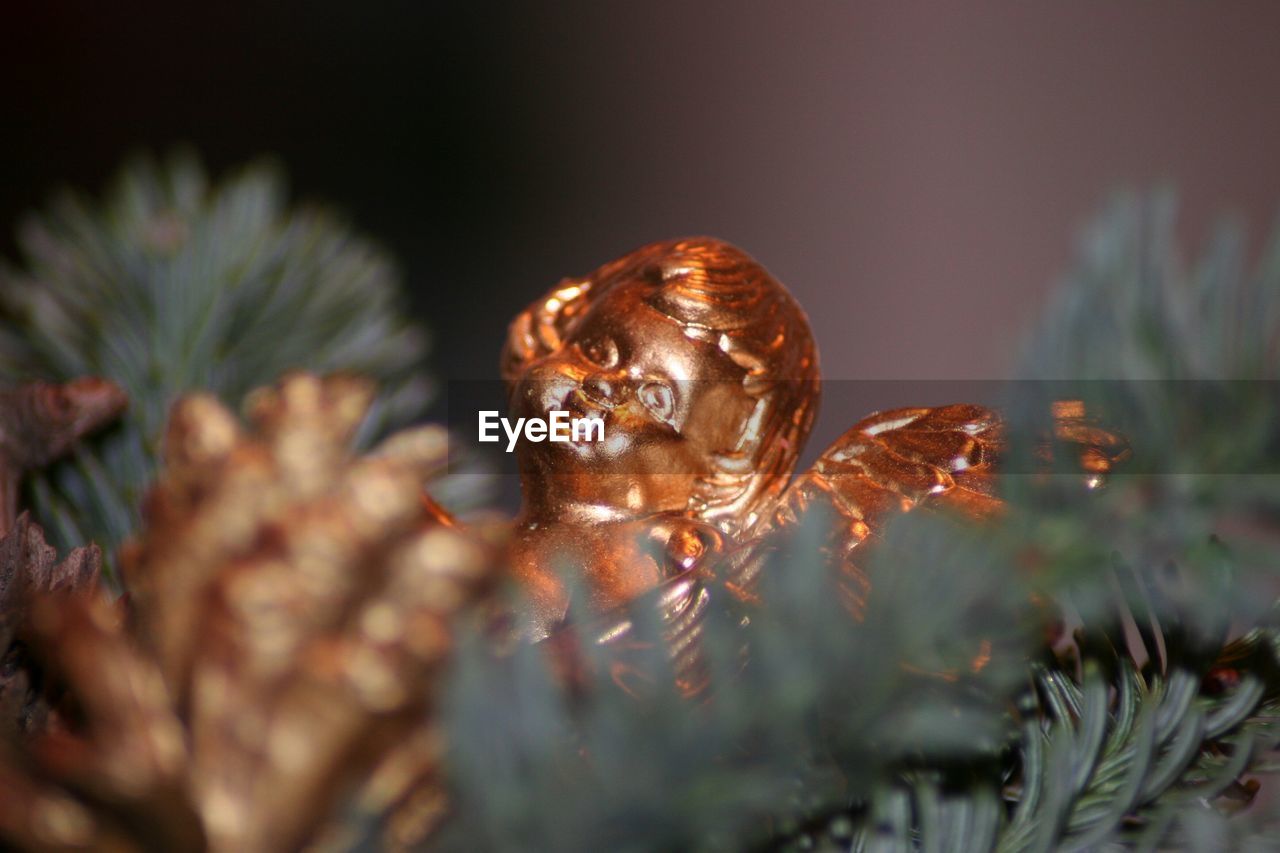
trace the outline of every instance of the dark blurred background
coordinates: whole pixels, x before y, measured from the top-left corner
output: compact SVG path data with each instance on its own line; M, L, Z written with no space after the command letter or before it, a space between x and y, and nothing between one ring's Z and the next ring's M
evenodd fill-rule
M218 171L265 152L285 163L298 196L331 200L402 260L415 307L435 332L434 370L452 379L493 377L504 324L519 308L562 275L580 273L643 242L686 233L712 233L743 245L791 286L812 317L827 376L838 378L985 378L1005 375L1015 343L1072 253L1073 234L1115 187L1171 183L1182 193L1186 241L1193 248L1219 212L1244 216L1259 241L1280 199L1280 4L1195 2L745 3L425 3L40 3L6 8L2 39L5 129L0 135L6 252L16 217L61 182L99 190L126 153L189 141ZM823 417L831 436L857 414L832 403Z

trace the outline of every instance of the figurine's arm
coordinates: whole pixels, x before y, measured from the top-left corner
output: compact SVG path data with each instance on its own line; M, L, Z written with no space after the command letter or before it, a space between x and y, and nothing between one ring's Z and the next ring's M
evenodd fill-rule
M730 544L717 528L686 516L667 514L652 517L641 522L644 527L643 537L658 547L653 555L660 565L665 578L657 587L640 597L632 607L656 608L662 624L662 632L679 689L687 696L697 695L706 685L705 672L700 663L699 637L701 624L711 600L710 589L716 581L724 581L723 563L730 557ZM647 669L651 662L648 639L636 636L632 619L635 609L617 607L587 627L588 635L596 642L612 649L610 668L612 679L623 689L631 693L638 684L654 677Z

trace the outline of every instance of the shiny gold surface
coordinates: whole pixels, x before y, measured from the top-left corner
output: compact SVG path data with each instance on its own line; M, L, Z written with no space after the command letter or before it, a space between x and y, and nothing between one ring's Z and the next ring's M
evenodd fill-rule
M192 395L176 403L165 438L164 466L145 503L146 530L120 553L130 598L117 601L87 583L55 595L86 561L75 555L55 569L52 554L35 554L23 518L11 537L0 538L0 585L17 565L33 590L24 639L76 702L74 715L34 731L18 746L0 737L0 837L30 849L255 851L352 848L352 834L384 826L378 849L406 849L419 842L443 814L436 695L454 638L450 621L480 601L493 576L491 547L453 528L436 505L423 499L423 483L446 460L444 429L425 427L393 435L369 455L353 455L349 445L373 398L372 386L353 377L294 374L250 396L247 425L210 395ZM25 701L28 691L0 684L0 711Z
M699 563L709 542L748 534L785 488L815 414L819 394L817 356L804 314L788 292L748 255L723 242L702 238L651 244L582 278L563 281L513 321L501 363L509 387L511 416L545 416L553 410L604 417L605 441L572 445L522 442L518 449L525 500L513 542L514 570L534 601L523 622L527 636L543 637L564 619L569 600L563 577L579 584L594 611L610 609Z
M857 616L869 583L854 561L854 552L892 516L925 504L981 520L1001 511L993 480L1004 441L999 414L977 405L901 409L874 414L855 425L792 483L791 475L816 413L820 389L817 351L804 312L781 284L743 251L710 237L652 243L579 279L566 279L513 320L501 361L512 417L546 417L553 409L605 418L605 442L566 444L521 442L518 446L524 500L512 545L513 570L531 602L521 617L522 632L530 639L543 639L565 624L572 595L584 595L589 612L606 613L661 585L659 602L677 645L687 643L711 587L750 601L760 545L820 505L831 522L827 550L841 565L845 601ZM1096 479L1128 451L1124 441L1090 423L1079 403L1055 406L1055 438L1079 446L1082 465ZM628 631L624 620L601 632L601 642L617 643Z

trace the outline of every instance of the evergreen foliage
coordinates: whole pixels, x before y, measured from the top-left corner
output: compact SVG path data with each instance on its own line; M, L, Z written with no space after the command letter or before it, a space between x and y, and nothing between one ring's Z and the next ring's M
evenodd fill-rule
M33 480L29 504L61 548L96 540L108 555L136 526L140 494L152 478L169 405L184 391L211 390L234 407L250 389L272 383L288 369L353 370L379 380L383 393L365 432L370 436L421 413L430 393L421 368L426 339L400 305L399 273L387 254L328 210L290 208L280 172L269 164L257 164L213 185L195 157L179 152L163 163L139 158L126 166L101 202L68 191L25 221L18 234L21 263L0 268L0 381L65 380L94 374L114 380L130 394L132 404L121 425Z
M1280 250L1270 250L1254 276L1245 272L1242 239L1225 228L1189 273L1176 260L1170 197L1121 197L1090 230L1079 262L1033 334L1008 406L1014 452L1042 434L1049 400L1074 397L1133 441L1136 457L1100 491L1084 490L1079 472L1007 476L1008 519L978 532L917 513L898 520L868 566L872 589L861 624L835 605L827 561L801 544L774 556L757 611L715 611L708 627L710 700L681 702L657 643L648 654L643 702L621 691L601 651L584 644L578 653L596 661L586 686L562 690L544 652L527 648L504 658L472 643L456 664L448 731L458 814L445 833L447 848L531 849L1029 850L1138 848L1261 849L1279 822L1274 792L1233 820L1224 819L1253 793L1239 778L1274 765L1280 730L1280 647L1275 602L1280 585L1280 410L1273 381L1280 370ZM1066 632L1048 639L1034 630L1034 598L1062 609ZM633 618L643 621L653 605L639 602Z
M586 681L566 685L545 646L498 650L476 630L465 634L450 677L444 732L454 813L434 843L442 849L561 850L1031 850L1137 848L1266 849L1280 825L1276 791L1228 820L1252 794L1244 776L1272 768L1280 732L1280 357L1280 234L1251 273L1240 231L1224 226L1195 265L1184 266L1175 249L1173 201L1161 196L1119 198L1087 233L1077 263L1031 336L1007 404L1014 457L1042 433L1049 400L1075 398L1133 442L1135 458L1100 491L1087 492L1076 471L1005 477L1010 513L999 525L977 528L916 512L892 524L865 566L871 582L864 620L856 621L839 605L830 568L809 528L769 558L757 606L731 605L720 595L704 627L708 690L693 702L679 691L652 600L634 604L635 640L624 670L612 651L570 636ZM214 186L191 157L134 162L101 203L66 194L23 226L20 265L0 269L0 380L105 375L128 389L134 403L124 423L32 482L28 503L63 547L96 539L109 550L135 529L140 492L153 477L167 407L184 390L211 389L230 404L291 368L356 370L379 380L385 392L365 432L370 436L419 412L430 391L420 377L424 341L398 305L396 270L382 252L323 210L290 211L277 171L258 165ZM1045 605L1062 612L1064 631L1043 633Z
M805 541L771 566L761 596L768 606L752 612L744 629L740 611L714 610L704 629L712 676L709 701L694 703L681 696L665 657L649 601L636 604L632 617L647 627L650 652L631 662L644 676L629 675L620 688L612 653L586 643L579 650L595 677L586 689L570 695L557 688L544 648L525 648L510 657L493 656L483 644L472 644L457 663L449 741L462 814L447 831L445 847L463 849L478 842L486 849L743 849L764 839L796 833L843 802L875 796L879 780L928 754L961 767L992 766L1016 733L1005 711L1022 682L1021 648L1026 642L1021 587L972 530L903 525L891 530L886 548L870 568L873 586L864 623L853 622L830 591L835 578L815 576L822 563ZM968 673L968 662L986 640L993 665ZM744 645L752 657L745 670L740 663ZM894 655L866 652L892 648Z

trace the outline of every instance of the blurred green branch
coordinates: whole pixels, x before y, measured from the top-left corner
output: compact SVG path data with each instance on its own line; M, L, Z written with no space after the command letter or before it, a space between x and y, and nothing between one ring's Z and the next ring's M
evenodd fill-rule
M431 392L421 365L427 338L404 311L398 270L385 252L328 210L290 207L280 170L267 163L251 166L214 185L193 155L178 152L163 163L139 157L125 167L101 202L67 191L24 221L18 235L21 263L0 268L0 381L66 380L90 374L110 378L125 388L133 401L121 425L31 482L29 503L60 547L96 540L108 555L136 526L141 493L154 474L169 405L184 391L209 389L234 406L252 388L269 384L290 369L357 371L379 380L383 392L365 430L367 437L421 414Z

